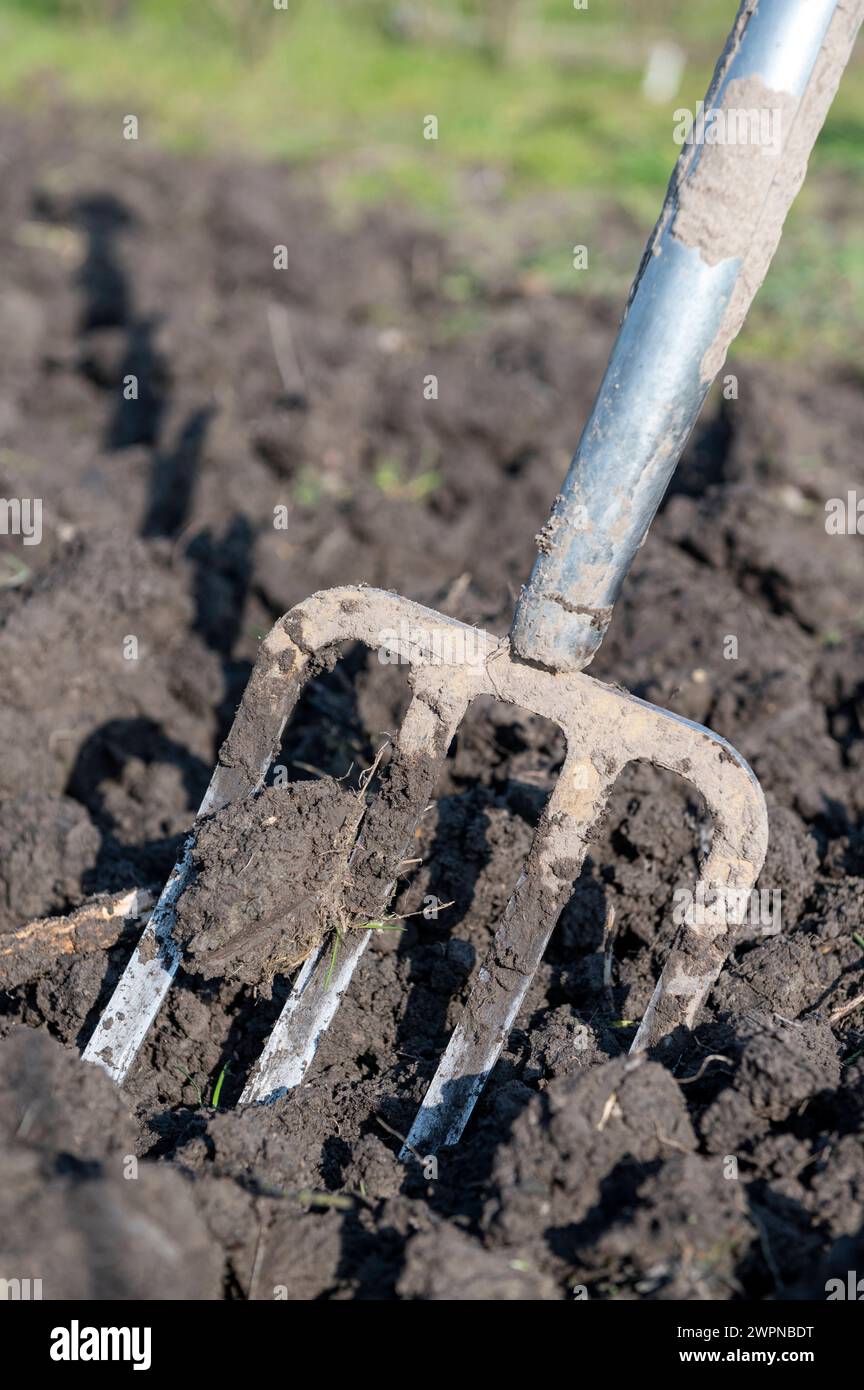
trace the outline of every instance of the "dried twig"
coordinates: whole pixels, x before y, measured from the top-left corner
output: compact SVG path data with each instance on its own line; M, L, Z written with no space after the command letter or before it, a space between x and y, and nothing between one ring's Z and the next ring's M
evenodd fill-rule
M854 1011L864 1003L864 993L861 993L845 1004L831 1013L828 1017L829 1024L833 1024L839 1021Z
M615 920L616 916L613 904L607 902L603 939L603 986L609 1002L613 1003L613 984L612 975L614 960L615 928Z
M733 1064L731 1059L721 1054L709 1054L703 1061L698 1071L689 1077L681 1078L675 1077L679 1085L685 1085L690 1084L700 1079L711 1062L720 1062L725 1064L731 1068Z
M607 1097L600 1120L596 1126L597 1131L602 1132L605 1128L610 1118L617 1111L617 1092L614 1091Z
M84 954L108 949L117 943L128 926L138 921L150 911L156 900L156 892L150 888L138 888L92 899L69 915L34 920L8 934L0 936L0 988L9 989L29 981L51 966L59 956Z
M422 1163L424 1158L411 1146L409 1145L406 1137L383 1120L381 1116L376 1113L373 1117L381 1127L404 1145L418 1162Z

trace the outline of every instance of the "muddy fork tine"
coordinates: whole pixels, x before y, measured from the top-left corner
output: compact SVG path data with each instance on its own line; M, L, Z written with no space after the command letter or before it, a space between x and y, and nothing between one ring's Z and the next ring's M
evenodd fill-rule
M100 1066L120 1085L124 1080L169 990L181 962L182 953L173 936L176 903L190 879L194 827L128 963L83 1052L83 1059ZM294 643L282 623L277 623L262 643L259 656L196 818L195 822L262 784L285 723L296 703L306 675L310 654ZM256 743L261 745L257 759L254 752ZM252 728L258 731L253 741Z
M559 778L543 812L529 854L492 945L475 978L468 1000L399 1156L404 1160L411 1155L424 1155L458 1141L517 1016L550 937L581 868L589 842L588 835L610 788L591 762L593 786L582 792L577 774L587 765L568 750Z

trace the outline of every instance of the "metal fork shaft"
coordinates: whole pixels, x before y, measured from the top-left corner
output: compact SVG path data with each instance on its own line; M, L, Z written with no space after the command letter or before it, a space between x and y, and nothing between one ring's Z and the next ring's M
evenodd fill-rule
M578 671L590 662L605 634L619 590L660 503L710 387L762 281L779 242L785 216L803 180L810 151L825 118L861 22L864 0L744 0L704 104L714 130L721 122L725 141L712 141L703 121L677 162L662 213L646 249L600 390L562 489L538 543L538 554L529 583L520 596L511 636L517 655L557 671Z

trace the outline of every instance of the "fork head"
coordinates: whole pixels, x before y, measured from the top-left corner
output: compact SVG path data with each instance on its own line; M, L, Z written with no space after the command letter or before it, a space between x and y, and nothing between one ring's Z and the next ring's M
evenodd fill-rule
M690 1027L730 948L737 923L764 859L768 833L764 799L753 773L729 744L706 729L582 674L556 674L511 658L508 643L389 592L350 587L316 593L283 616L266 636L197 819L260 789L289 717L307 680L334 660L339 644L353 640L410 667L411 700L381 787L366 811L350 859L351 908L369 920L380 917L393 891L400 863L429 800L453 736L470 702L485 694L555 721L564 731L567 755L534 836L532 847L453 1037L412 1134L426 1148L457 1139L511 1026L548 940L582 866L593 827L625 765L638 759L679 773L701 792L713 822L713 839L695 887L713 907L678 935L633 1045L637 1052L659 1043L679 1027ZM196 827L84 1055L122 1081L170 984L182 955L173 935L175 902L188 880ZM308 959L242 1098L246 1102L272 1099L300 1081L367 941L370 933L354 933L336 972L323 981L320 958Z

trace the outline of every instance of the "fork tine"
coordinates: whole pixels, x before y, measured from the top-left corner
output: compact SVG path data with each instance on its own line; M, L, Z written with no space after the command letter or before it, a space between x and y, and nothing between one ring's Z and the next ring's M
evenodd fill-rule
M183 956L173 936L176 903L190 879L194 826L136 947L83 1052L82 1059L100 1066L119 1084L123 1082L169 990ZM298 699L309 665L309 653L295 643L280 622L275 625L262 643L256 663L214 773L196 817L196 821L261 785L285 724Z
M403 1160L413 1153L424 1154L457 1143L508 1035L585 858L590 831L608 797L612 782L593 765L569 750L559 777L538 824L526 864L508 903L488 955L480 969L462 1015L438 1067L400 1155ZM591 771L590 786L582 789L578 772Z
M630 1050L633 1055L656 1047L661 1054L669 1048L680 1029L690 1029L716 980L736 940L736 930L745 915L749 893L760 871L767 837L767 822L761 790L749 767L736 755L742 790L750 792L750 813L736 816L712 779L707 786L691 773L692 780L702 791L715 825L710 851L699 873L696 887L704 890L706 902L715 894L715 902L702 920L680 927ZM761 809L762 819L752 813Z
M323 942L304 963L265 1046L242 1092L239 1104L272 1103L300 1084L317 1051L321 1039L332 1021L361 957L371 938L371 932L356 931L342 941L332 972L329 967L330 946Z

